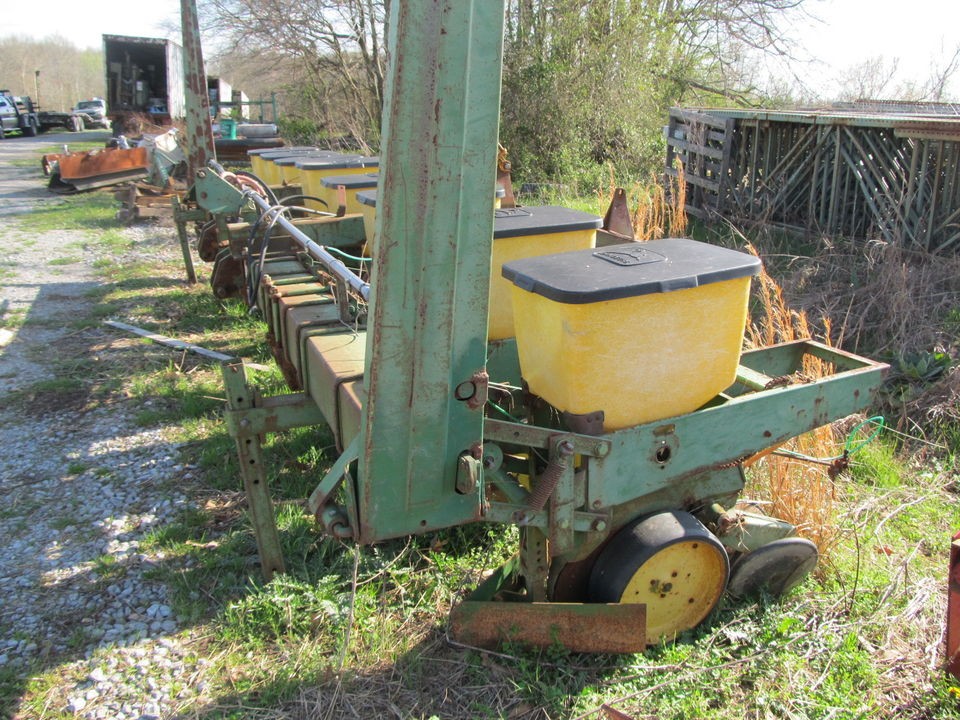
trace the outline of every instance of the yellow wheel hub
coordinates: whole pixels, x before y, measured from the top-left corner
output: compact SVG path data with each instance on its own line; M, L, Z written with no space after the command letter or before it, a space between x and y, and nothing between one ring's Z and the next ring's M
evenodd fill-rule
M705 618L716 604L725 587L727 578L727 559L715 547L702 541L689 540L675 543L664 548L643 564L630 578L619 599L622 603L645 603L647 607L647 635L653 641L693 627Z
M592 571L590 582L591 599L602 602L643 603L647 606L647 642L655 643L698 625L714 608L725 590L729 574L729 561L722 544L688 513L670 511L643 518L622 528L599 555Z

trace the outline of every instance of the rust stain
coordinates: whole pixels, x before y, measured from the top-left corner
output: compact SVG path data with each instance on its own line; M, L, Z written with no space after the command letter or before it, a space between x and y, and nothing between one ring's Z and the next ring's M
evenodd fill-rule
M504 642L518 643L535 647L553 647L558 645L575 652L636 653L646 649L646 604L485 602L481 601L467 601L455 607L450 614L450 634L453 639L464 644L494 649Z

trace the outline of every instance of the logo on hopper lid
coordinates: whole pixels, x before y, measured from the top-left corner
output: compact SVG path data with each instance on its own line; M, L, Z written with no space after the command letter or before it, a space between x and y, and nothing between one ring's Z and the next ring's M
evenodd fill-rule
M593 253L594 257L599 258L620 266L635 266L664 261L666 257L660 254L642 247L621 248L610 250L598 251Z

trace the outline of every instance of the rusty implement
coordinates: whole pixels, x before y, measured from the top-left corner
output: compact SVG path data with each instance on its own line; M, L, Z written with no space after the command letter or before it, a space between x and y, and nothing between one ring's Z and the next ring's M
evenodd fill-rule
M492 573L461 603L453 607L450 613L448 632L452 641L493 650L511 642L539 648L560 647L572 652L635 653L645 651L647 643L647 605L639 603L524 602L508 600L520 598L517 574L522 566L521 556L517 555Z
M625 190L621 188L616 188L603 220L602 230L609 237L609 241L602 244L612 244L635 240L636 239L631 219ZM598 237L598 245L602 239Z
M44 158L51 168L50 191L67 194L120 184L124 182L145 178L149 172L150 157L147 148L140 147L129 149L113 148L93 151L61 154L55 157L55 161L51 161L51 155Z
M186 106L187 138L186 150L189 179L195 177L197 171L205 167L208 161L216 158L210 110L210 101L206 91L207 83L204 67L196 3L183 1L181 5L181 17L183 41L184 79L186 90L185 102Z
M960 532L953 536L950 551L950 560L948 580L948 597L946 631L946 651L948 672L960 681Z
M646 650L646 606L642 604L621 604L581 603L466 601L455 607L450 614L449 627L452 640L466 645L494 649L510 642L536 647L562 647L570 652L638 653Z
M708 622L730 583L732 564L759 552L739 575L740 594L773 565L781 592L812 565L809 545L783 542L787 524L731 514L744 487L743 459L871 405L887 366L808 340L741 352L750 278L760 267L753 256L680 238L646 248L627 242L597 254L594 247L500 262L488 188L507 163L496 155L504 1L407 0L390 4L388 77L373 240L366 249L361 216L296 218L267 190L210 160L190 174L198 208L181 214L180 220L215 224L217 232L204 241L204 256L217 252L212 283L218 294L244 294L265 320L270 342L295 394L265 396L247 381L242 364L225 365L226 425L236 443L238 464L265 578L284 569L263 437L292 428L326 424L341 454L320 479L306 506L332 539L365 545L479 523L517 527L516 556L484 580L449 616L450 637L465 644L490 647L506 642L590 652L635 653ZM493 282L513 275L512 298L530 304L513 316L515 334L491 339L490 318L505 306L494 299ZM625 332L627 318L670 318L670 334L651 326ZM536 336L549 314L560 339L550 348ZM824 376L810 381L802 371L816 360ZM630 232L624 218L611 215L608 229ZM259 239L235 220L271 230ZM583 323L571 319L569 308L592 312ZM654 364L669 370L662 381L650 379ZM631 301L623 311L607 312L607 302ZM706 337L724 320L723 338ZM657 356L644 363L639 351L649 349ZM671 404L682 389L687 396L681 406ZM566 367L546 364L563 355ZM528 219L541 210L519 208ZM589 366L599 355L610 362Z
M182 193L175 192L168 188L162 188L143 182L137 182L124 185L114 192L114 197L122 203L122 207L116 214L117 220L126 224L130 224L142 218L166 216L172 215L172 201L174 197L182 198Z

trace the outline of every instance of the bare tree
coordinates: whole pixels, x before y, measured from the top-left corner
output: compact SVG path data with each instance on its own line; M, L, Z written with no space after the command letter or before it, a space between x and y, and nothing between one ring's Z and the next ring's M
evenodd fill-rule
M910 91L903 88L895 89L894 79L900 62L897 58L887 59L877 56L865 60L849 67L842 77L837 95L837 100L846 101L891 99L918 99L914 97L903 97L903 93Z
M276 89L284 91L287 108L311 116L330 132L349 131L362 137L378 133L383 100L384 48L383 29L387 0L200 0L204 30L227 42L218 62L225 74L227 62L238 63L240 58L257 58L261 72L283 67L284 79ZM237 79L231 67L230 76Z
M957 45L950 56L945 59L942 64L932 63L930 76L928 80L925 95L927 99L937 102L942 102L947 99L947 86L956 76L960 68L960 45Z
M518 166L536 166L545 175L559 176L572 169L571 163L621 161L633 168L653 166L661 151L660 126L668 106L684 99L750 101L751 90L743 48L751 48L770 53L787 53L788 45L780 29L785 16L801 7L804 0L506 0L506 19L502 133ZM284 93L284 106L316 119L331 132L347 128L355 133L378 132L383 94L384 62L383 26L389 0L200 0L205 30L229 43L220 58L221 72L236 81L243 58L256 58L261 78L272 78L275 68L284 67L283 76L273 80ZM255 77L241 81L244 87L254 87Z
M887 100L921 102L943 102L948 100L948 87L960 70L960 45L953 52L939 61L931 60L929 74L925 77L902 77L899 58L886 58L879 56L866 59L847 68L841 76L837 99L846 101L865 100Z

